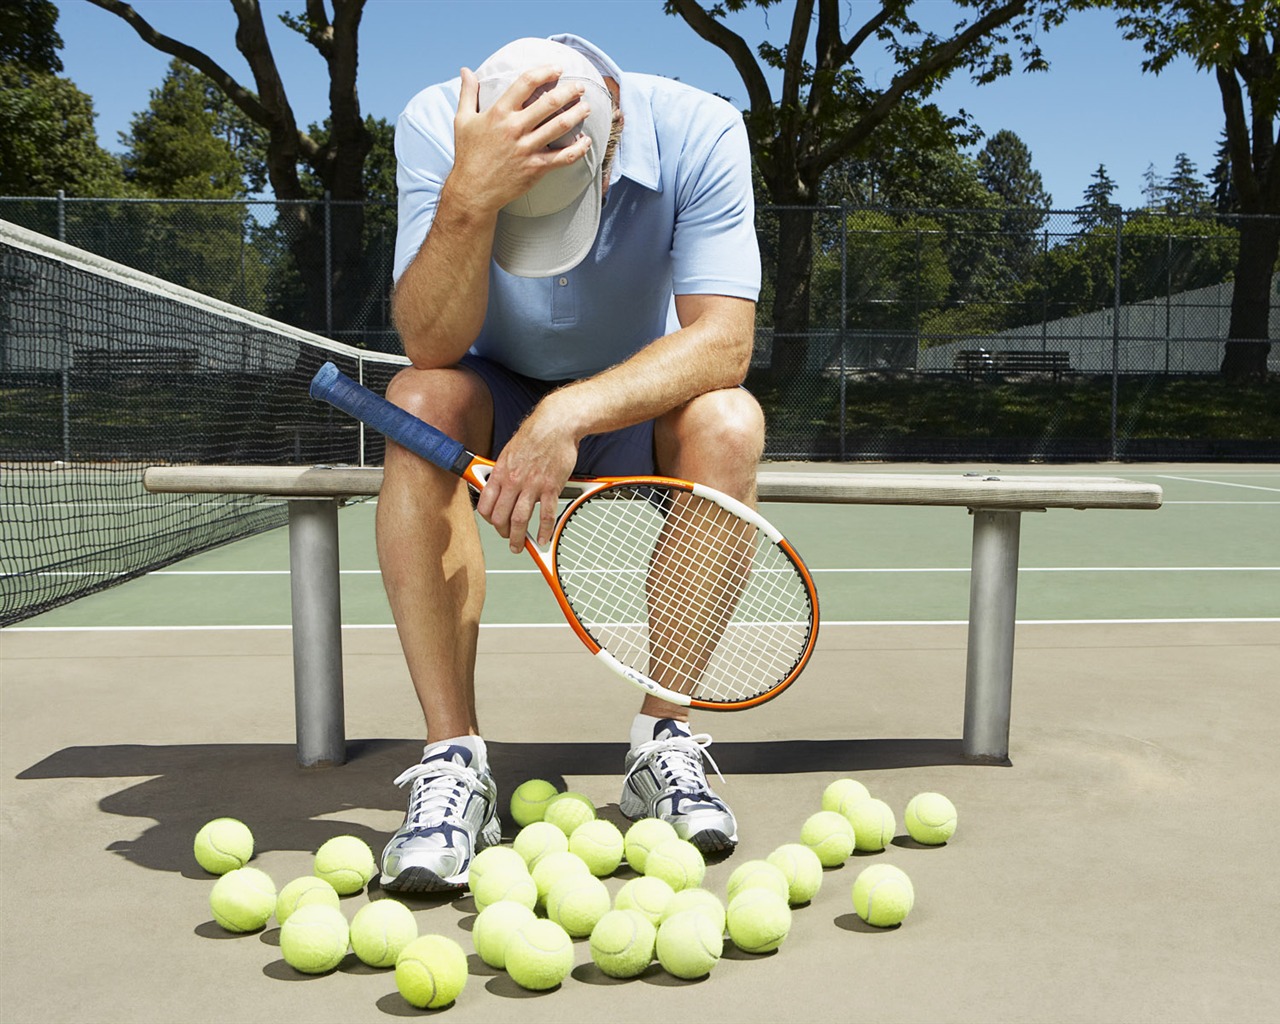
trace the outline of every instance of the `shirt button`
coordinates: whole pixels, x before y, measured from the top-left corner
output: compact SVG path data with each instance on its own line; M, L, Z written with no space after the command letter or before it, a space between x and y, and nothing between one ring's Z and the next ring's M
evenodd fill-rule
M567 286L569 280L565 277L560 277L558 280L558 285L562 287Z

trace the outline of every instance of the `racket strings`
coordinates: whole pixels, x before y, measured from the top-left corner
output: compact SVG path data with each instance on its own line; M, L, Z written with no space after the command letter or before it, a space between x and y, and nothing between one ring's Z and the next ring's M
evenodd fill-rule
M557 575L573 612L598 644L622 663L673 690L709 701L733 702L765 694L787 678L805 650L812 627L812 608L806 583L786 552L752 524L709 500L674 488L629 485L600 491L573 511L561 529L556 550Z

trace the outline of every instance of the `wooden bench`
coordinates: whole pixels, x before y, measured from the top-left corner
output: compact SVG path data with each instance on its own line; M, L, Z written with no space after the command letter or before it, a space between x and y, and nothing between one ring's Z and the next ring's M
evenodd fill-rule
M1071 370L1069 352L1062 350L995 350L978 349L958 351L954 361L955 370L969 375L986 374L1049 373L1056 379L1063 373Z
M761 502L786 502L960 507L968 509L973 519L965 701L962 748L965 757L976 762L1007 763L1008 753L1021 512L1053 509L1157 509L1163 496L1159 486L1106 477L1026 476L992 473L917 474L763 470L757 475ZM146 469L143 484L151 492L264 494L288 499L296 722L299 763L307 767L345 761L337 511L346 499L378 494L382 483L382 468L312 466L308 467L165 466Z

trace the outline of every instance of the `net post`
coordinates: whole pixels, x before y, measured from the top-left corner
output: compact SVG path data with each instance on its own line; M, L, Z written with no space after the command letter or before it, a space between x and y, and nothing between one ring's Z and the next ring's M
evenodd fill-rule
M318 767L342 764L345 760L345 739L337 512L337 499L294 498L289 500L289 533L297 755L301 767Z
M971 509L974 520L962 751L966 759L990 763L1007 763L1012 684L1020 517L1020 511Z

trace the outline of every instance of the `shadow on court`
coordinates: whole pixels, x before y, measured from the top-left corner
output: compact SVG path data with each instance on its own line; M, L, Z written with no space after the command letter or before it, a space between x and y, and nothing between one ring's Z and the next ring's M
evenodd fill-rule
M65 747L16 775L19 781L148 777L140 783L101 799L98 808L111 815L157 821L134 839L112 841L108 850L149 869L206 877L192 862L191 837L204 821L226 814L252 821L259 850L312 851L335 833L333 817L352 807L403 813L406 796L391 781L420 756L421 742L407 739L350 740L347 764L336 768L305 769L297 767L292 744L130 745ZM730 742L716 745L716 761L725 774L852 773L874 770L965 764L958 740L936 739L841 740ZM546 778L565 790L565 776L619 775L626 745L619 743L492 743L488 745L491 765L502 795L530 777ZM387 833L352 823L343 827L379 849ZM518 829L504 814L504 831L509 837Z

